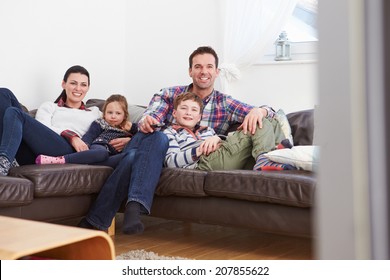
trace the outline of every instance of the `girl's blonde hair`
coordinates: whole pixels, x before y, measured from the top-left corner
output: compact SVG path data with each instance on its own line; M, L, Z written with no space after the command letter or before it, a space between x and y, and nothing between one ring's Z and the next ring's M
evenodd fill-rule
M124 112L124 118L123 122L118 126L120 127L125 126L129 118L128 105L126 98L122 95L116 94L114 94L109 97L106 100L103 107L103 116L105 115L106 109L108 104L114 102L118 102L123 110Z

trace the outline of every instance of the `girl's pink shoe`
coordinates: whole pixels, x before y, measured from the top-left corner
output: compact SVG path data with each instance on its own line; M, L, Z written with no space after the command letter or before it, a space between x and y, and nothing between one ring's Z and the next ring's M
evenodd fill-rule
M65 160L64 156L54 157L44 155L40 155L36 157L35 163L39 165L46 164L65 164Z

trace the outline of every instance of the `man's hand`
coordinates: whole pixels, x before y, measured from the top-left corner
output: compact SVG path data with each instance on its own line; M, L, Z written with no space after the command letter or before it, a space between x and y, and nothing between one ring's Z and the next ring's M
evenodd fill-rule
M122 138L116 138L110 141L109 143L117 152L121 152L127 144L131 139L131 137L124 137Z
M71 138L71 144L74 149L78 152L82 151L89 150L89 148L87 144L82 140L78 137L76 136Z
M144 133L153 133L156 128L152 127L152 125L160 123L156 120L156 119L148 115L142 120L144 121L140 122L139 129Z
M243 130L244 135L245 133L246 135L248 131L253 135L254 135L257 128L257 124L261 129L262 127L262 122L263 118L267 116L267 110L263 108L253 108L246 116L243 122L238 128L238 130Z
M208 138L204 141L201 144L196 150L197 155L198 157L203 154L203 155L207 155L206 156L213 152L219 148L221 144L221 140L218 136L215 136Z

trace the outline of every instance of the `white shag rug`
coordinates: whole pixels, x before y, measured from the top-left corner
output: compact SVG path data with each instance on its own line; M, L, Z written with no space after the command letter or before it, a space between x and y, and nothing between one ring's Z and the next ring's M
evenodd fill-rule
M163 255L161 256L156 253L150 251L146 251L142 249L143 250L132 250L128 252L121 254L117 256L116 257L117 260L188 260L190 259L179 257L175 257L165 256Z

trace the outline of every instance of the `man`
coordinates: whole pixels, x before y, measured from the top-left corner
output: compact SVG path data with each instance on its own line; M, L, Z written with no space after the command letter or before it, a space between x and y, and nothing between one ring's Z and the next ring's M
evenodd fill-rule
M192 53L189 58L189 74L194 82L188 86L181 86L164 89L154 95L140 123L140 128L143 133L151 133L154 129L151 125L164 122L171 123L173 120L172 114L173 108L173 99L178 95L187 91L195 93L203 100L205 109L202 118L201 125L212 127L218 134L224 134L232 123L242 122L240 129L245 133L249 132L253 134L256 130L257 124L262 128L262 121L263 117L273 117L274 113L272 109L267 106L263 106L259 108L243 103L231 97L214 90L214 83L219 74L218 63L218 57L215 51L209 47L200 47Z
M269 107L265 106L258 108L239 101L214 89L214 83L219 74L217 53L210 47L199 47L189 56L189 74L194 82L188 86L180 86L167 88L154 95L150 103L138 125L140 132L135 135L123 151L124 155L122 159L102 188L95 202L86 217L79 222L80 227L92 228L106 230L110 225L123 200L127 199L122 231L126 234L134 234L143 232L144 228L140 218L141 212L149 215L155 190L162 170L164 160L168 146L168 138L160 131L156 131L155 124L169 124L173 122L173 101L176 96L188 91L195 93L203 100L204 108L200 125L212 127L218 134L224 134L231 125L238 122L243 124L239 127L245 133L255 133L258 124L261 129L263 117L273 117L274 113Z

